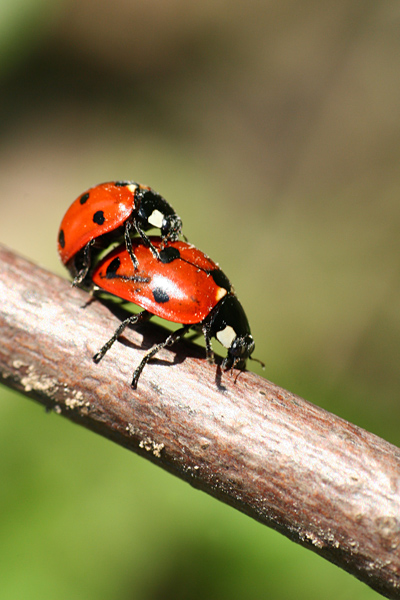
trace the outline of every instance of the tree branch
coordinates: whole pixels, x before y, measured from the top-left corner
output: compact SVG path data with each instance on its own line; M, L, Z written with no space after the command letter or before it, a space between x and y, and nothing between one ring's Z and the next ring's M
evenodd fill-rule
M2 383L20 391L59 413L147 458L198 488L282 533L351 573L388 598L400 598L400 451L394 446L251 373L242 373L237 379L208 364L204 358L204 350L184 341L164 351L144 369L136 392L130 388L131 373L143 355L142 344L148 347L166 337L164 329L148 323L135 330L129 329L97 366L91 357L111 335L119 320L100 302L87 303L89 296L69 283L0 247L0 370Z

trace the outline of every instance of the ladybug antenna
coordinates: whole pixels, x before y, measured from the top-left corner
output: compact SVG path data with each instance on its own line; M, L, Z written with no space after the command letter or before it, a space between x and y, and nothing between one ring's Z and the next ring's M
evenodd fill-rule
M265 370L265 363L259 359L255 358L254 359L251 355L250 358L249 356L250 360L257 362L261 365L262 369Z

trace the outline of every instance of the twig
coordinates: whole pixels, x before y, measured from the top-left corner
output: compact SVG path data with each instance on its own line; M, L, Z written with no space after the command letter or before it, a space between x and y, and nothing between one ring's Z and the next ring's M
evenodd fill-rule
M289 392L251 373L242 373L237 379L206 363L203 350L185 341L163 352L145 368L135 392L130 387L131 373L143 355L142 344L148 347L164 338L165 330L150 323L126 332L122 343L116 343L99 365L93 363L92 356L111 335L119 320L99 301L88 304L88 295L62 279L0 247L0 363L1 381L61 414L142 455L193 485L280 532L346 570L388 598L400 598L400 450L387 442L311 404Z

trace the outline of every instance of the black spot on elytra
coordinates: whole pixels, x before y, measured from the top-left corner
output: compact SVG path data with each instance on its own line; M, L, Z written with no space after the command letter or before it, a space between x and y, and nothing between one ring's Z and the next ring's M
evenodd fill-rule
M104 211L100 211L102 210L95 212L93 216L93 222L99 225L101 225L105 222Z
M156 288L152 291L154 299L157 303L165 303L169 301L169 297L165 290L161 288Z
M61 229L59 233L59 235L58 240L61 247L62 248L66 247L65 246L65 240L64 231Z
M85 204L89 198L89 194L88 192L86 193L81 196L79 201L81 205Z
M179 258L180 258L180 254L179 250L173 247L167 247L160 251L159 254L160 260L162 263L167 264Z
M117 272L121 265L119 257L116 257L108 266L106 270L106 273L105 278L108 279L112 279L116 277L117 276Z
M229 292L232 290L232 286L226 275L225 275L221 269L216 269L209 272L217 286L221 287Z

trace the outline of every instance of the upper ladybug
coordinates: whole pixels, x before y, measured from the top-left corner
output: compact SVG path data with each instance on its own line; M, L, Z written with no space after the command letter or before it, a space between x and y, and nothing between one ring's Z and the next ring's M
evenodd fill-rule
M132 249L131 234L137 232L156 258L159 258L159 253L144 232L153 227L160 229L163 242L177 240L182 230L182 223L180 218L164 198L149 187L130 181L118 181L99 184L91 188L77 198L68 209L61 223L58 235L58 251L61 259L74 277L73 285L81 284L88 275L90 267L101 251L115 242L121 242L124 238L126 247L135 269L138 269L138 262Z

